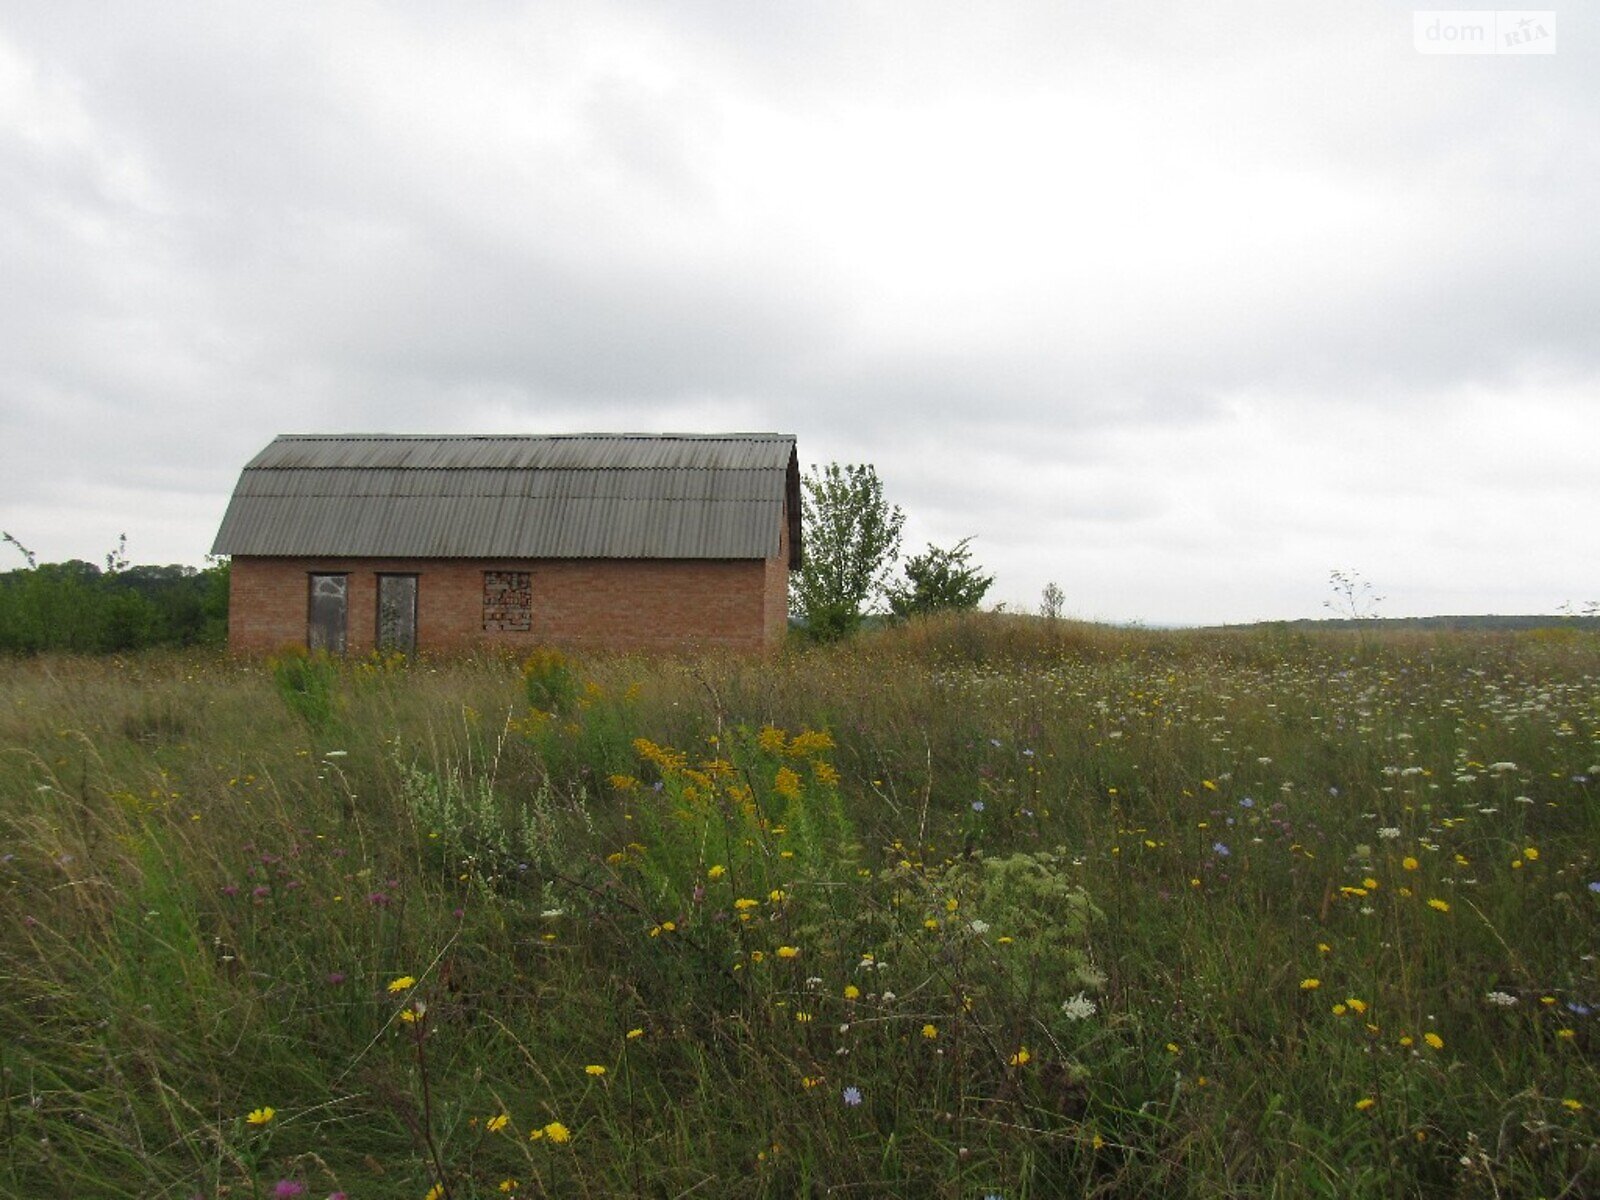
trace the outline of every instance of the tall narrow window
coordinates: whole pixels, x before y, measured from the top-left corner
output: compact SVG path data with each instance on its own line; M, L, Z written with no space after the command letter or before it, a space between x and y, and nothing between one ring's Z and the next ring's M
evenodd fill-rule
M348 577L344 574L311 574L310 581L307 645L312 650L322 650L336 654L344 654L346 647Z
M378 576L377 609L377 647L381 650L397 650L406 654L414 654L416 643L418 577L414 575L382 574Z

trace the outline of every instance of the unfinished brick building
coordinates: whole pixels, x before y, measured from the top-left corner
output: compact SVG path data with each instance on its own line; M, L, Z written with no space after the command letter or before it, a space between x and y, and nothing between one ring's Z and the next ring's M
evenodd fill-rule
M800 564L799 472L792 434L587 434L552 436L281 435L245 466L212 550L232 557L229 642L235 653L264 653L295 645L341 653L391 648L407 651L460 651L486 644L522 648L544 645L660 650L715 646L757 651L777 645L787 628L788 572Z

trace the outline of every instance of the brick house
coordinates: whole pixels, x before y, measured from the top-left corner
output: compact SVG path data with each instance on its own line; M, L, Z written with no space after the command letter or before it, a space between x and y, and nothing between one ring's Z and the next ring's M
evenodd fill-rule
M229 644L236 653L263 653L292 644L355 654L378 648L445 652L489 645L525 648L543 644L651 650L714 646L756 651L777 645L787 626L788 577L801 555L798 461L792 434L585 434L558 436L283 435L245 465L212 550L232 557Z

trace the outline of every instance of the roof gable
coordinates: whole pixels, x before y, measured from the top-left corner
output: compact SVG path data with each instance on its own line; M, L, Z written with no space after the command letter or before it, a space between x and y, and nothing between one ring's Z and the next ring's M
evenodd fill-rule
M781 521L789 520L791 567L799 564L798 465L793 434L587 434L552 436L283 435L245 466L212 550L218 554L270 556L582 558L770 558L778 553Z

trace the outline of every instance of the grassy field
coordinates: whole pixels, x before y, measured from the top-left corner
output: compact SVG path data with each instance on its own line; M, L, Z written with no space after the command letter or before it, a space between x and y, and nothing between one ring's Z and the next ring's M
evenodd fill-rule
M0 661L0 1195L117 1197L892 1196L1595 1196L1600 1185L1600 637L1574 630L1505 634L1154 633L989 616L922 624L772 661L631 659L237 664L199 654Z

